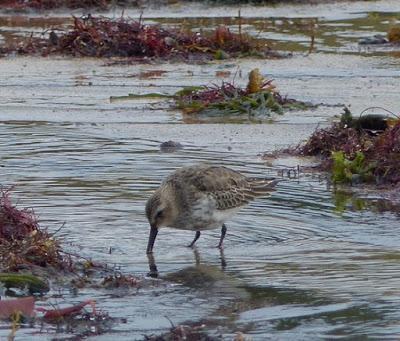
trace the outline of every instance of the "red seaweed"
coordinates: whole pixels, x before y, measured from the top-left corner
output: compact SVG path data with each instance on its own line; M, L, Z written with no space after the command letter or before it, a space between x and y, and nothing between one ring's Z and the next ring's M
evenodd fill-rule
M0 240L9 239L22 239L34 231L38 229L38 224L37 219L33 211L28 209L19 209L11 203L10 197L10 193L7 191L2 191L0 194Z
M312 106L311 104L295 100L281 95L277 90L272 79L264 79L259 70L260 69L252 69L249 74L249 82L245 88L240 87L231 82L223 81L221 85L214 84L210 86L196 87L185 88L175 94L176 107L183 110L184 113L214 112L215 111L221 114L246 113L250 115L254 115L261 113L269 115L271 111L282 115L284 108L288 109L295 108L299 109Z
M91 305L92 309L92 314L96 316L95 301L93 300L88 300L72 306L50 310L43 308L40 307L35 309L38 311L44 313L43 317L50 320L53 319L57 319L69 317L73 316L80 313L85 306L90 305Z
M109 0L4 0L0 2L0 3L4 8L19 10L31 9L40 10L48 10L60 8L69 8L73 9L80 8L95 8L103 10L107 9L112 5L113 1Z
M64 268L66 264L64 259L60 256L61 249L59 243L45 230L40 229L38 223L37 218L32 210L26 209L21 209L11 203L9 191L0 191L0 268L4 271L16 271L20 268L37 266L44 267L51 265L57 268Z
M5 300L0 300L0 318L8 318L14 314L18 313L30 317L34 316L34 309L35 301L34 297L27 297Z
M94 17L89 15L81 18L73 17L73 27L67 31L56 32L50 30L48 38L31 37L19 44L2 48L2 53L7 54L14 52L21 54L39 54L43 55L60 54L76 56L109 57L166 58L178 57L185 58L195 55L207 56L207 58L213 58L219 54L236 57L243 55L257 54L263 57L274 57L278 56L264 42L242 33L234 33L224 26L220 26L210 32L194 32L180 29L164 29L159 25L149 24L122 17L118 19L110 19L103 17Z
M323 170L332 170L334 162L332 158L333 153L338 152L342 152L345 159L351 161L356 159L357 155L362 155L363 161L363 168L370 169L374 179L377 184L390 184L398 186L400 183L400 122L398 118L391 118L380 115L365 115L358 118L353 118L347 108L346 108L341 120L324 129L317 129L303 145L299 145L294 149L285 150L284 152L300 155L317 156L321 157L322 161L320 168ZM372 125L376 125L376 129L371 129Z

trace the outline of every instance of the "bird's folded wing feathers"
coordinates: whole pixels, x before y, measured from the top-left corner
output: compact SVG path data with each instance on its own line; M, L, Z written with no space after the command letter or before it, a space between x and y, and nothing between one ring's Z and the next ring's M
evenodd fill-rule
M255 197L264 195L272 191L275 186L277 182L276 180L258 179L254 182L250 181L253 179L249 179L245 186L236 187L232 186L226 190L218 190L209 194L216 200L217 209L223 210L243 206L247 204L255 198Z
M217 209L224 210L244 206L256 197L260 196L272 191L278 181L273 179L253 178L248 178L236 171L223 167L216 167L210 166L202 169L195 173L188 173L186 181L187 181L198 190L209 195L215 199L217 207Z

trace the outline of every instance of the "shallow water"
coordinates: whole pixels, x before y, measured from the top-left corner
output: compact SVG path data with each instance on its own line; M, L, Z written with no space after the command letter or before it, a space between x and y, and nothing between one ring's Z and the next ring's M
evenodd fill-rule
M65 293L65 300L81 300L85 297L95 297L100 307L115 317L127 317L127 324L118 325L113 332L127 339L169 328L169 322L164 316L172 316L174 324L190 320L205 319L213 334L227 337L238 329L250 334L256 340L268 337L291 338L300 335L305 339L315 336L326 338L342 335L369 335L376 338L400 334L398 305L399 283L397 214L388 212L380 214L366 210L357 211L337 208L335 195L318 179L303 175L296 179L285 179L270 198L259 199L246 208L229 223L229 232L222 256L217 248L218 231L204 232L195 251L185 247L193 237L193 233L166 229L161 231L155 250L155 260L160 276L180 286L145 289L137 294L119 298L113 293L85 290L75 298ZM176 153L161 153L157 142L127 137L103 135L104 127L35 124L18 126L14 124L1 125L1 145L3 185L17 184L14 191L21 206L33 206L41 219L41 225L56 230L65 220L66 224L59 235L66 242L79 247L82 254L112 264L118 264L125 271L145 275L150 269L144 252L148 234L148 227L143 214L144 202L161 179L175 168L199 161L219 162L252 175L276 176L276 170L256 161L255 156L189 146ZM28 329L20 332L30 338ZM227 264L221 265L221 256Z
M231 78L241 65L235 80L245 85L247 71L258 66L262 73L273 77L280 90L295 98L324 104L351 103L355 112L376 104L383 105L391 110L398 110L399 60L390 55L340 54L347 49L347 42L337 49L323 40L317 48L325 52L308 56L296 55L291 59L267 61L251 60L219 62L205 65L169 64L152 65L104 66L105 60L52 58L11 58L0 60L0 164L1 186L14 186L14 196L20 206L33 207L43 225L55 231L65 222L65 226L58 233L67 248L76 249L85 256L119 266L123 271L145 276L149 270L149 261L145 254L148 226L143 212L146 199L168 173L179 167L203 161L227 165L252 176L277 176L305 161L289 159L262 161L256 154L296 144L307 137L318 124L327 124L341 109L337 107L323 106L304 112L293 112L268 120L241 118L189 118L169 109L166 103L149 103L145 100L110 102L110 97L149 92L173 93L183 85L200 85L215 81L218 71L230 72ZM54 292L50 301L43 304L80 302L88 298L96 298L99 307L115 318L126 318L126 322L115 323L106 334L91 336L92 340L109 340L112 336L122 340L143 339L144 334L160 334L171 328L170 320L175 324L202 321L210 335L230 341L238 330L257 340L365 339L396 340L400 334L399 290L400 284L398 213L394 210L379 210L369 203L349 197L331 188L321 176L302 173L295 177L285 177L271 197L258 199L229 221L225 247L222 253L216 248L220 231L203 232L195 250L184 247L193 239L193 232L161 229L155 248L154 260L162 282L131 292L85 289L75 293L62 289L62 299ZM26 326L16 333L20 340L38 340L68 337L69 333ZM336 22L350 20L362 21L369 13L355 12L354 4L330 17ZM172 139L183 144L184 148L173 153L160 152L160 143ZM339 42L339 36L358 36L353 27L343 24L341 34L332 33ZM6 337L10 331L7 323L0 328L0 338ZM279 46L287 46L287 38L277 35ZM382 11L388 11L390 2L380 1ZM299 18L304 10L300 5L292 15ZM291 44L298 44L298 36L294 36Z

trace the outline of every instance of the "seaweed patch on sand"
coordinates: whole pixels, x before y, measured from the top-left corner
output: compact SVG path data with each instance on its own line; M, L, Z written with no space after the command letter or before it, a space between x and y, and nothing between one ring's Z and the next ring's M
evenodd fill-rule
M237 86L232 82L224 82L220 85L215 84L211 86L185 88L175 94L174 98L175 102L175 107L182 110L186 114L203 113L201 114L222 115L247 114L250 116L270 116L274 113L278 114L282 114L286 111L294 109L304 109L312 107L314 105L283 96L276 88L272 79L265 79L261 74L259 69L253 69L249 74L249 80L247 86L244 88Z
M146 24L139 20L135 20L128 18L111 19L104 17L96 17L89 15L81 18L73 17L73 27L67 31L49 29L48 38L32 37L21 39L16 43L4 47L0 50L4 56L11 53L46 56L53 54L69 55L79 57L127 57L143 59L150 58L177 59L192 59L196 56L200 59L220 59L250 56L265 58L276 58L281 56L271 48L265 40L261 40L241 32L235 33L225 26L218 26L213 30L205 32L201 30L195 32L185 29L167 29L155 24Z
M396 115L387 116L374 114L368 115L361 114L360 117L354 117L346 107L340 121L333 123L330 127L316 130L305 143L285 152L298 155L318 156L322 159L319 169L331 172L332 180L336 183L346 183L351 184L368 183L378 185L385 185L389 187L400 187L400 118Z

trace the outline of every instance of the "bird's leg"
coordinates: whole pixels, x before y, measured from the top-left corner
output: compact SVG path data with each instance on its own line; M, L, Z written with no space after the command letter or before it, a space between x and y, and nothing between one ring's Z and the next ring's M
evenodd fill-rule
M199 238L201 233L199 232L201 231L196 231L196 232L195 236L193 240L188 246L189 247L193 247L195 243L198 239Z
M224 254L223 248L218 249L220 250L220 253L221 267L223 271L225 269L227 265Z
M220 243L219 241L218 248L222 248L223 242L224 239L226 234L227 228L225 224L223 224L221 230Z
M193 251L195 258L196 266L199 266L201 262L201 259L199 251L198 252L197 248L194 248Z

